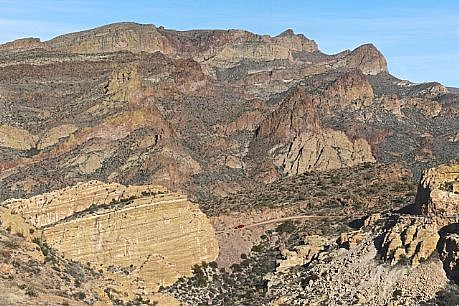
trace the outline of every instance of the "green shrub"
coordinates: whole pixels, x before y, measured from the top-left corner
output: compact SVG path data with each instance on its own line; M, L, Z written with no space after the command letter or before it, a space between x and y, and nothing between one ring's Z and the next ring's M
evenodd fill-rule
M297 227L295 222L291 220L288 220L281 224L276 228L276 231L280 233L292 233L295 231Z

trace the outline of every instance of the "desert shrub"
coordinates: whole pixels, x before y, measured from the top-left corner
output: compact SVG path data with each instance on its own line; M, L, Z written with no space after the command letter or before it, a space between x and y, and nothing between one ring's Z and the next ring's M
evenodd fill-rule
M288 220L281 224L276 228L276 231L280 233L293 233L296 229L296 224L294 221L290 220Z
M399 259L397 263L397 265L401 265L405 266L410 264L411 261L410 258L403 254L402 254Z
M193 274L195 278L196 283L195 283L197 287L205 287L207 284L207 278L203 270L200 266L196 265L193 268Z
M401 297L402 295L402 290L398 289L396 289L392 294L392 295L394 298Z
M47 257L49 255L50 251L50 249L46 242L43 241L43 240L36 237L32 239L32 242L36 243L40 248L44 256Z
M73 294L73 297L79 300L84 300L86 298L86 294L84 292L80 291L81 292L77 292Z
M37 289L32 287L28 287L25 293L29 296L32 297L37 297L39 295Z
M3 241L4 245L9 248L14 249L18 248L19 246L18 242L16 240L12 239L10 240Z

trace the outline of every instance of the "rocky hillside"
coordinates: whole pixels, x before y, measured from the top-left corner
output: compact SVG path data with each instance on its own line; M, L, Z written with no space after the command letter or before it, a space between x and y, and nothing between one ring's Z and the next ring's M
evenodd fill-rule
M457 213L453 217L440 214L419 213L420 198L426 199L441 212L456 198L457 191L448 191L451 202L435 197L439 189L459 181L456 164L445 165L425 171L419 185L417 195L414 186L403 180L407 173L395 168L357 168L350 172L331 172L327 174L339 187L333 188L324 172L319 174L309 182L307 177L289 178L282 183L272 184L264 192L277 197L269 207L278 209L269 219L268 207L263 207L260 191L237 197L238 206L250 206L256 197L261 199L253 209L259 209L256 214L246 214L247 219L235 218L239 222L247 222L244 227L226 227L220 239L232 239L238 241L237 246L241 247L252 241L227 270L208 265L201 266L191 279L184 279L162 291L173 294L178 299L198 305L357 305L456 305L459 301L458 278L458 240ZM358 190L359 183L369 188L359 197L360 203L338 203L345 200L344 193ZM304 194L314 186L312 182L321 179L321 189L329 192L321 195L306 195L301 199L295 194ZM230 222L235 213L230 213L226 216L222 214L215 223L222 227L225 221ZM220 256L228 256L231 252L222 248ZM374 189L368 187L367 182L372 182ZM257 218L265 219L270 222L259 222ZM331 202L332 197L338 198L336 203ZM247 198L254 193L254 199ZM343 187L342 195L338 190ZM321 203L322 199L330 203ZM260 237L254 241L253 236Z
M459 92L435 82L418 84L391 76L384 55L371 43L335 54L323 54L316 42L289 29L276 36L260 35L241 30L203 30L177 31L149 25L118 23L42 41L37 38L26 38L0 45L0 234L1 254L0 304L50 304L177 305L392 305L457 305L459 236L458 217L459 168L454 160L459 158Z
M131 184L159 184L175 190L180 189L196 200L209 195L224 195L254 183L270 182L285 175L294 175L313 170L324 170L352 166L366 162L406 162L416 175L422 169L457 157L458 95L437 83L416 84L396 79L388 73L386 60L374 46L369 44L333 55L323 54L314 41L288 30L275 37L258 35L240 30L215 30L175 31L148 25L121 23L61 36L45 42L34 39L24 39L0 45L0 170L1 199L30 196L93 179Z
M14 213L21 215L35 226L42 230L43 237L50 246L58 251L66 258L78 261L101 271L118 272L126 273L126 278L137 287L143 289L142 294L149 294L158 290L160 286L172 285L179 277L191 275L193 265L214 261L218 255L218 245L213 228L207 218L196 205L188 202L185 196L170 192L160 186L125 186L118 184L104 184L96 180L26 199L11 199L1 205L8 208Z
M0 269L1 273L0 282L0 304L6 305L122 305L129 303L136 305L143 304L182 305L170 295L140 293L137 287L125 280L121 273L104 271L96 266L90 266L66 257L48 245L40 230L29 223L21 216L5 208L0 207Z

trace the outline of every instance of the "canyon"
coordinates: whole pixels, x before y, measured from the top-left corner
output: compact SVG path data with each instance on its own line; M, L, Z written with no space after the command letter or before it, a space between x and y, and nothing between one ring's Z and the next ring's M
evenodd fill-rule
M276 36L261 35L242 30L200 30L178 31L149 24L116 23L43 41L37 38L25 38L0 45L0 233L1 255L0 303L94 305L299 305L303 304L422 305L458 301L459 213L458 91L435 82L415 83L391 75L384 55L372 43L334 54L325 54L314 40L288 29Z

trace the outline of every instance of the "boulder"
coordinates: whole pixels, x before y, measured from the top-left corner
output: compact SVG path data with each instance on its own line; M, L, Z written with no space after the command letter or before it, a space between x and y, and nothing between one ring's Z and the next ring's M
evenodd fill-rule
M316 235L313 235L306 238L303 245L296 246L293 250L289 250L285 248L281 248L282 259L278 261L278 265L275 272L281 272L293 267L297 266L301 266L307 264L318 257L319 253L325 250L329 242L327 238Z
M436 251L437 243L440 237L436 225L431 222L428 218L419 218L406 216L399 218L394 226L386 233L382 244L383 256L385 259L390 261L392 265L399 263L409 263L414 267L418 266L421 262L426 260Z

